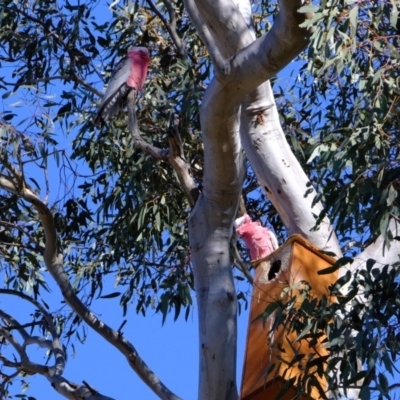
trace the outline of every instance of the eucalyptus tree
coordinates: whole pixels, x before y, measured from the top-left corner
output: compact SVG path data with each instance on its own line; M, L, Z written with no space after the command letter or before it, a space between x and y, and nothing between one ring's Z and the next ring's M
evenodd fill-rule
M332 394L368 398L373 390L388 398L391 387L378 365L393 373L399 350L399 299L397 290L399 157L399 39L398 4L382 0L360 2L333 0L313 5L299 1L257 2L251 7L247 0L115 1L109 5L107 19L96 0L82 3L31 2L3 0L1 13L0 58L3 75L0 79L4 108L1 115L0 212L1 265L4 281L1 296L17 296L37 308L30 324L21 323L4 310L0 310L2 348L12 348L16 357L12 360L2 353L3 398L9 385L20 373L45 375L56 391L66 398L107 399L87 384L76 385L64 376L66 357L64 345L77 329L92 328L127 358L128 365L163 399L178 399L179 388L167 388L139 355L123 328L111 329L89 310L91 303L102 294L104 278L113 276L120 290L104 297L119 297L124 314L133 303L140 314L153 305L164 319L172 311L176 319L183 308L187 317L196 294L199 318L199 399L237 399L236 366L237 308L245 294L236 292L232 267L248 257L239 242L239 254L234 249L233 223L238 214L241 195L247 212L255 219L267 217L281 239L298 232L324 251L335 254L342 277L334 288L341 299L331 310L314 304L312 322L331 321L327 339L333 351L326 370ZM133 46L146 46L152 58L148 82L137 104L129 97L126 111L98 131L92 121L114 64ZM71 309L68 315L51 312L38 301L47 284L43 269L47 270ZM51 366L39 365L28 358L26 347L33 343L50 350ZM292 86L274 83L277 72L288 66L297 78ZM55 164L59 171L60 187L52 190ZM64 137L73 143L71 152L67 151Z

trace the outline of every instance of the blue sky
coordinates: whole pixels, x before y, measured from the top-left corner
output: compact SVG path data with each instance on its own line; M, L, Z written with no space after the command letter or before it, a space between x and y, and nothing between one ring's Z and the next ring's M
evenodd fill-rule
M171 390L184 399L197 399L198 367L198 345L197 314L194 307L186 323L182 315L175 323L171 316L162 327L160 315L152 315L150 309L146 318L132 311L128 312L128 322L124 327L124 336L132 342L144 360ZM93 331L89 331L85 344L75 343L75 356L69 347L67 364L64 377L76 383L82 383L83 380L103 394L119 400L137 399L146 400L154 400L159 399L140 379L130 368L122 355ZM102 320L117 329L124 319L117 300L100 300L94 304L92 309ZM57 394L43 376L28 377L31 386L26 394L40 400L49 400L63 397ZM34 309L23 302L4 295L0 300L0 308L24 322L23 315L27 317ZM248 319L248 312L244 312L239 316L238 331L238 384L240 384ZM46 358L44 351L33 345L28 352L34 361L44 363ZM51 293L43 296L46 302L53 308L60 307L60 297L55 290ZM23 393L18 384L14 384L12 391L14 395Z

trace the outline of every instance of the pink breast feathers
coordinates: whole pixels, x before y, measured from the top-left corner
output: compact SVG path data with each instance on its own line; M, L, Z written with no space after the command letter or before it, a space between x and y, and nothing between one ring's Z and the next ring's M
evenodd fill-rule
M147 49L143 47L135 47L128 52L128 56L131 62L131 73L126 83L130 87L134 88L138 91L141 91L147 76L148 67L150 60L149 54Z
M246 246L249 250L252 261L268 256L279 247L276 237L272 231L260 225L260 222L253 222L249 216L246 213L243 217L239 218L235 221L235 226L237 234L244 240Z

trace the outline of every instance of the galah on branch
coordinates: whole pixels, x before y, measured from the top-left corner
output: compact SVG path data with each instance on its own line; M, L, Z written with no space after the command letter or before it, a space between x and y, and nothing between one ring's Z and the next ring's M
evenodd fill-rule
M123 58L116 66L109 81L107 89L100 105L96 116L94 120L94 125L101 125L118 113L125 103L127 97L131 90L138 92L143 88L144 82L147 76L148 67L150 60L148 49L144 47L133 47L128 52L127 57Z
M237 233L244 241L250 252L250 256L253 261L267 256L277 249L279 245L276 237L272 231L265 227L261 226L260 222L253 222L249 216L247 214L235 220L235 228Z

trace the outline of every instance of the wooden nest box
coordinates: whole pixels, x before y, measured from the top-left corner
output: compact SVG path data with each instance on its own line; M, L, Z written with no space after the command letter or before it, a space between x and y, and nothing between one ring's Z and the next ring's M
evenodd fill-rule
M256 268L251 305L243 371L241 394L241 400L272 400L278 397L283 400L289 400L294 398L296 394L296 388L292 382L303 373L301 363L290 364L296 354L305 354L304 359L318 355L323 357L329 354L320 341L311 345L307 337L296 341L296 336L294 332L284 331L283 327L279 327L276 331L270 332L273 321L274 313L270 316L264 324L262 318L258 318L270 303L280 300L286 302L294 293L290 291L282 297L282 291L300 281L307 281L312 289L310 293L317 298L323 295L329 296L328 287L338 280L338 272L319 276L318 271L325 269L335 263L334 259L322 253L314 246L300 235L293 235L278 249L267 257L253 262ZM318 392L314 387L310 394L298 398L320 399ZM328 385L323 377L317 376L320 386L325 389ZM268 368L272 370L267 375Z

